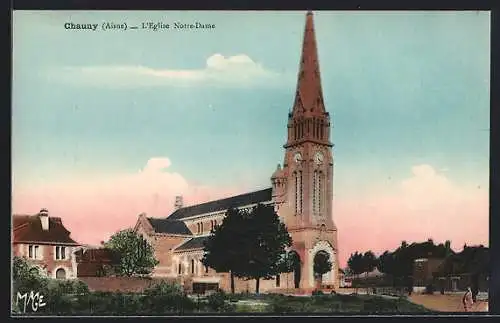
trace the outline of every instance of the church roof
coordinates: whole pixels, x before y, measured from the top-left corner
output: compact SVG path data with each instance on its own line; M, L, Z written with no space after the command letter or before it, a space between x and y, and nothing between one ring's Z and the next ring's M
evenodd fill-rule
M169 219L147 218L147 219L153 228L156 233L166 233L175 234L192 235L192 233L189 229L184 222Z
M197 249L202 249L204 246L204 242L207 240L208 236L200 236L198 237L194 237L187 241L183 244L176 248L174 251L183 251Z
M252 192L217 200L191 206L181 208L175 211L168 218L168 220L179 220L198 215L214 212L228 210L226 209L241 207L246 205L255 204L271 201L272 199L272 188L268 188L261 190Z

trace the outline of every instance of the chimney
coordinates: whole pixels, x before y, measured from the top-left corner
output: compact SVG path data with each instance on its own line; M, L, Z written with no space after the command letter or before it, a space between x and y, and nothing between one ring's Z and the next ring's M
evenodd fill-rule
M183 207L183 197L181 196L176 196L175 198L175 202L174 206L175 210L179 209Z
M49 230L49 213L47 209L44 208L40 210L39 215L40 220L42 228L42 230L47 231Z

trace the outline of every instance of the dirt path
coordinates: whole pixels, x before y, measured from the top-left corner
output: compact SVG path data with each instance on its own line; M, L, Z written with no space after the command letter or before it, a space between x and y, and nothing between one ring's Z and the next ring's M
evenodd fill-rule
M464 308L462 304L462 295L458 294L436 295L430 295L414 294L408 298L409 300L416 304L421 305L431 310L447 312L465 312ZM472 308L472 312L488 312L488 303L485 301L479 301L474 304Z

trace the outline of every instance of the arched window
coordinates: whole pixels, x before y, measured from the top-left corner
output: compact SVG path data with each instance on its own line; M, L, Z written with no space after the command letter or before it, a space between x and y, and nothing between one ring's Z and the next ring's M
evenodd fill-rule
M280 287L280 276L279 273L276 277L276 287Z
M301 214L303 209L302 206L302 194L303 196L302 188L303 184L302 183L303 178L302 177L302 171L297 171L299 172L294 172L295 182L295 214Z
M193 258L191 261L191 273L194 274L195 272L195 263Z
M178 273L179 275L182 274L182 265L180 262L178 265Z
M320 213L322 212L324 200L323 199L323 191L324 177L323 172L319 172L318 185L318 213Z
M202 235L204 231L203 225L203 222L201 222L200 227Z
M197 233L199 234L201 232L200 227L200 223L197 223Z
M324 198L323 199L324 193L324 182L325 184L324 176L323 172L319 171L314 171L313 178L313 214L317 215L321 213L323 208Z
M299 171L299 213L302 214L303 210L303 180L302 171Z
M66 271L62 268L60 268L56 270L56 279L66 279Z
M313 174L313 206L313 214L315 215L317 212L317 202L318 198L317 193L318 195L317 189L318 175L318 171L315 170Z

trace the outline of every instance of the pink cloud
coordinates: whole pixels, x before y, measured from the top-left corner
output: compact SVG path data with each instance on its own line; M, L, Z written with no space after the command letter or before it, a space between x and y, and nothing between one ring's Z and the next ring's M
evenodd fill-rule
M395 249L403 240L419 242L425 241L429 238L440 243L451 239L453 249L461 249L464 243L488 245L489 235L489 206L488 189L484 188L459 186L437 172L430 165L420 165L412 168L412 176L389 187L374 189L362 196L345 197L334 200L334 219L339 230L340 259L341 265L345 265L350 254L356 251L363 251L371 250L377 253Z
M419 165L412 168L412 176L381 187L366 189L356 196L343 196L338 188L339 196L334 201L334 219L339 231L340 264L344 267L350 254L354 252L371 250L377 253L396 248L402 241L424 241L431 237L436 243L451 239L453 248L460 249L464 243L488 245L489 229L489 205L487 188L459 186L429 165ZM247 191L249 187L238 186L226 188L203 186L190 182L180 174L167 171L172 162L167 158L151 158L143 169L134 174L125 174L105 179L86 179L55 183L41 187L13 187L13 209L15 213L34 213L43 207L48 208L52 215L61 217L74 238L81 243L98 243L117 231L134 225L138 215L143 212L156 217L165 217L172 212L176 195L183 195L185 206L229 196Z
M195 185L189 182L180 174L167 171L171 163L168 158L151 158L143 169L133 174L125 174L105 179L83 179L56 183L41 187L13 187L13 209L15 213L24 213L33 214L43 207L48 209L51 215L61 217L65 225L72 233L72 237L80 243L96 244L106 239L116 231L133 226L139 214L143 212L155 217L166 217L172 212L176 196L182 194L185 206L240 193L245 189L240 187L222 188Z

